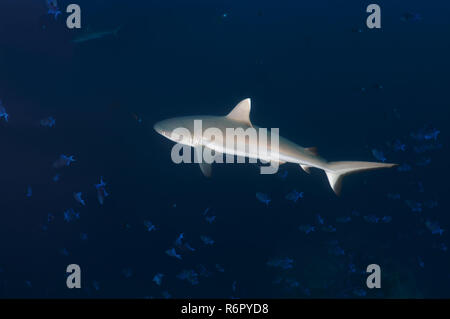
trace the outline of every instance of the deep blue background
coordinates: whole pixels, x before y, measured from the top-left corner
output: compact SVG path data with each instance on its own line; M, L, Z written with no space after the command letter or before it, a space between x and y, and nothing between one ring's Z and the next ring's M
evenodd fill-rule
M369 30L365 25L367 1L173 1L77 0L82 9L82 31L67 30L64 12L56 21L46 13L45 0L0 0L0 96L10 116L10 122L0 121L0 297L162 297L165 290L173 297L358 297L355 291L365 289L368 297L450 297L450 253L437 248L442 244L450 245L448 231L435 236L425 227L424 220L438 221L443 229L449 229L447 172L450 71L450 3L443 1L376 1L382 8L382 30ZM280 127L280 134L304 146L317 146L324 157L331 160L374 160L370 149L382 149L390 162L412 164L411 172L402 173L394 169L346 177L342 197L335 197L321 171L308 176L295 165L284 165L289 177L260 175L254 165L215 165L213 179L205 179L196 165L175 165L170 158L172 143L153 131L154 122L174 116L202 114L225 115L234 105L247 96L252 98L252 122L264 127ZM419 155L411 150L415 142L409 135L427 125L438 128L443 149ZM179 261L164 254L180 233L198 250ZM194 286L175 277L182 269L196 269L201 263L213 274ZM382 267L382 289L373 292L365 288L365 267L374 262ZM82 266L82 290L70 290L65 287L65 267L72 262ZM111 30L122 27L118 35L75 45L71 40L80 33ZM316 213L338 229L335 233L318 231L306 236L298 230L298 225L317 224ZM60 171L61 179L57 184L51 180L57 171L51 165L61 154L74 155L77 163ZM414 214L404 202L411 199L417 201L436 200L440 206ZM103 206L98 205L94 185L103 175L110 195ZM294 268L286 270L267 267L268 259L292 257ZM72 207L81 213L81 220L70 223L63 222L63 210ZM364 221L363 215L393 216L390 224L374 224ZM398 138L408 144L407 152L394 152L386 143ZM283 197L294 188L306 194L296 205ZM56 118L55 129L40 128L38 121L50 115ZM345 256L335 256L328 251L333 239L345 250ZM83 191L88 206L82 208L73 200L72 192ZM256 199L255 192L266 192L272 199L268 209ZM347 224L336 223L336 218L350 215L354 209L362 214ZM208 206L218 219L210 226L201 215ZM420 13L422 21L401 21L405 12ZM199 235L209 235L217 244L205 248ZM145 231L144 220L151 220L159 230L150 233ZM151 281L156 272L165 274L161 287ZM425 168L414 164L424 156L433 160ZM42 229L49 213L56 215L46 232ZM388 200L387 193L401 194L400 201ZM27 185L33 187L33 197L25 197ZM124 277L123 269L133 269L131 278ZM287 287L290 279L298 281L299 287ZM224 267L225 273L215 271L216 262ZM349 273L349 263L355 263L356 273ZM422 182L426 192L419 193L417 183ZM87 242L79 239L82 232L89 234ZM63 11L69 1L58 1ZM288 279L279 284L274 283L278 277ZM70 256L59 253L65 247Z

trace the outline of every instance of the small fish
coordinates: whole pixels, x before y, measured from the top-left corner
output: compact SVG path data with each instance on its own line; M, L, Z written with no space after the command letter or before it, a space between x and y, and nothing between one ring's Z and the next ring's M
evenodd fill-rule
M417 22L422 20L422 16L420 14L416 13L407 12L403 14L402 15L400 18L401 21L406 22Z
M353 294L359 297L363 297L367 295L367 292L363 289L357 288L359 289L354 289L353 292Z
M386 158L384 154L381 150L373 149L372 148L372 153L374 157L378 160L382 162L386 162L387 159Z
M418 141L425 141L432 140L436 141L440 132L438 129L430 127L425 127L419 130L420 131L410 133L410 136L414 139Z
M331 246L328 251L331 255L338 256L344 256L345 254L345 253L344 249L340 247L340 246L336 244Z
M184 233L181 233L177 238L175 241L175 246L182 246L183 242L182 244L182 241L184 237Z
M426 166L430 164L431 162L431 158L422 158L417 161L416 160L416 165L419 166Z
M419 202L412 200L405 200L406 205L410 208L412 212L416 212L417 213L422 212L422 204Z
M185 280L192 284L193 285L197 285L199 282L198 277L198 273L197 273L193 270L182 270L176 277L181 280Z
M144 226L147 232L152 232L150 231L156 230L156 226L150 221L144 221Z
M418 263L421 268L424 268L425 266L424 262L421 257L416 258L418 259Z
M406 151L406 144L402 143L401 141L397 139L397 141L396 139L393 145L394 150L397 151Z
M438 207L438 202L434 200L428 200L423 203L424 206L430 209L437 207Z
M2 119L3 118L5 122L8 122L9 116L9 114L7 113L5 108L2 102L2 100L0 100L0 119Z
M55 20L57 19L58 15L62 14L58 7L57 0L46 0L46 2L48 10L47 14L52 15L54 16Z
M380 220L380 218L372 214L369 215L365 216L363 216L363 217L366 222L373 223L378 223Z
M166 290L162 292L162 295L164 299L170 299L172 297L170 293Z
M190 245L188 242L185 242L182 248L185 250L190 251L192 252L196 250L196 249L191 246Z
M406 163L405 163L401 164L401 165L397 167L397 170L400 172L406 172L411 171L412 167L408 164Z
M283 181L286 180L287 176L288 176L288 172L287 170L283 170L279 175L279 176Z
M379 90L383 89L383 85L378 83L374 84L373 87L375 89L379 89Z
M207 236L202 235L201 237L200 235L200 238L205 245L212 245L214 244L214 240Z
M285 281L286 284L288 288L298 288L300 285L298 281L292 278L287 278Z
M359 217L360 216L360 212L359 212L356 210L352 210L351 214L353 215L351 216Z
M304 196L304 192L297 192L295 189L293 190L285 196L286 199L295 203L296 203L298 199L302 199Z
M190 251L192 252L196 250L192 247L191 247L189 243L184 240L184 233L181 233L176 239L174 243L175 247L176 247L182 250L183 251Z
M142 123L142 118L135 113L131 113L132 117L140 124Z
M336 232L336 228L331 225L327 225L322 227L322 231L331 233L332 232Z
M356 268L355 264L351 263L350 263L348 267L350 273L354 273L356 272Z
M54 118L50 116L50 117L43 119L40 121L40 125L43 127L51 128L55 127L56 121Z
M177 253L175 249L176 248L173 248L166 250L166 254L171 257L178 258L176 259L182 260L182 257L178 254Z
M210 207L206 208L204 212L202 214L203 216L207 216L208 212L209 214L210 208L208 208Z
M268 206L271 201L270 197L266 194L265 193L257 192L256 194L256 198L261 202L267 205Z
M102 177L100 177L100 183L95 185L97 192L97 198L101 206L102 204L103 206L104 200L110 194L106 192L105 186L108 185L104 182Z
M47 216L47 223L51 223L55 218L56 217L52 214L50 212Z
M58 182L60 180L60 176L61 175L57 174L53 177L52 181L53 179L53 182Z
M420 182L417 182L418 190L418 192L423 193L425 190L422 182L418 181Z
M72 208L70 208L63 212L64 217L64 221L69 222L79 219L80 217L79 213L75 212Z
M293 264L294 260L288 257L284 257L286 258L278 258L272 259L267 262L267 266L271 267L280 268L285 270L293 268Z
M96 289L96 291L100 290L100 285L98 281L94 281L93 280L92 285L95 291Z
M442 149L443 145L439 143L435 143L437 144L428 144L418 145L413 147L414 152L419 154L440 149Z
M62 256L67 256L65 257L69 256L69 253L67 249L65 248L63 248L59 251Z
M128 278L132 277L133 273L132 269L130 268L126 268L122 270L122 273L124 277L128 279Z
M303 225L299 226L299 229L300 231L306 233L304 234L308 234L315 231L316 229L316 227L314 226L312 226L308 224L309 225Z
M324 224L324 219L318 214L316 215L317 221L320 225L322 225Z
M153 277L152 281L156 283L159 286L161 286L162 280L164 275L162 273L158 273Z
M209 224L211 224L215 221L216 217L217 216L206 216L205 219Z
M233 280L232 287L232 291L235 292L236 292L237 283L236 279L234 282Z
M341 223L348 223L352 220L350 216L343 216L345 217L340 217L336 218L336 222Z
M75 200L79 203L84 206L86 205L85 201L82 198L82 192L74 192L73 195Z
M381 220L381 222L386 223L390 223L392 221L392 217L390 216L383 216Z
M205 277L206 278L210 277L212 273L209 271L207 269L204 265L200 264L198 266L197 264L198 273L201 277Z
M217 271L222 273L225 272L224 268L219 264L215 264L215 267Z
M73 156L67 156L63 154L54 162L53 167L56 168L69 167L71 163L75 162L76 161Z
M439 222L432 222L427 220L425 223L426 227L430 230L433 235L436 234L442 235L445 230L441 229L439 224L437 223Z
M28 186L27 188L26 197L30 198L31 196L32 198L32 190L31 186Z
M388 193L387 196L388 199L395 200L400 200L401 197L400 194L396 194Z

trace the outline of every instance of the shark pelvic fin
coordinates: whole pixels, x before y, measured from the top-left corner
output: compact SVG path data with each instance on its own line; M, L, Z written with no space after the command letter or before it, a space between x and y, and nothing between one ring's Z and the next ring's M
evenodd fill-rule
M252 126L250 119L251 102L251 98L247 98L239 103L226 117L230 119L235 121L242 122L249 125L250 126Z

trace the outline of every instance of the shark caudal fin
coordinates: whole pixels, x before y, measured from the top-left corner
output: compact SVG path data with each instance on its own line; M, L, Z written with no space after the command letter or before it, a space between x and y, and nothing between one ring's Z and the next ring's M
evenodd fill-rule
M386 163L369 162L355 161L342 161L340 162L329 162L325 171L329 181L330 185L335 193L339 196L341 189L342 179L345 175L357 172L362 171L392 167L398 164Z

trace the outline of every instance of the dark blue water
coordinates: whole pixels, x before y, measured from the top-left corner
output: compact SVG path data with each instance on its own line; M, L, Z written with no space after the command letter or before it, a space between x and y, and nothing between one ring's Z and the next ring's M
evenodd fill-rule
M450 5L444 1L376 1L382 7L382 29L372 31L365 26L367 1L254 1L242 3L235 1L77 1L82 10L82 31L70 30L65 26L67 1L58 1L63 12L56 20L48 14L44 0L0 1L0 95L10 120L0 119L0 297L168 297L251 297L290 298L355 297L415 298L450 297L448 189L447 179L450 53ZM341 197L335 197L321 171L306 175L297 165L287 164L280 168L289 175L261 175L254 165L214 165L212 179L206 179L195 164L175 165L169 156L173 143L153 131L153 123L169 117L200 114L223 115L247 96L252 98L251 121L263 127L280 127L280 134L303 146L318 146L321 155L330 160L375 160L372 149L382 151L388 162L411 165L411 170L403 172L393 169L346 176ZM382 288L370 290L366 288L366 266L373 263L382 266ZM75 262L82 268L82 288L70 290L66 287L66 266ZM182 261L165 254L181 232L196 252L179 251ZM75 45L72 41L79 34L113 30L120 27L119 34ZM104 206L98 203L95 186L101 175L108 184ZM61 154L72 155L77 160L68 167L55 169L53 164ZM184 270L194 270L198 275L198 285L176 277ZM437 139L416 140L411 134L438 129ZM266 263L279 259L291 258L293 267L272 267ZM284 198L293 188L305 194L296 204ZM63 212L72 207L81 218L66 223ZM434 235L425 223L436 221L445 232ZM41 127L40 120L52 116L57 120L54 128ZM272 200L268 207L256 199L256 192L266 193ZM391 145L397 138L406 145L406 151L396 151ZM73 192L83 192L85 208L74 200ZM317 231L307 234L299 230L299 225L313 225ZM209 236L216 242L211 247L204 244L199 236ZM209 225L202 213L208 208L215 221ZM151 280L158 273L165 274L160 286ZM143 222L150 221L158 228L148 233ZM405 19L405 13L418 13L422 19ZM413 148L425 145L437 148L422 152ZM351 217L350 223L339 222L339 217ZM27 187L32 187L32 197L26 197ZM51 180L55 174L61 174L58 183ZM391 216L391 222L381 222L384 216ZM421 211L412 211L410 206L419 205Z

